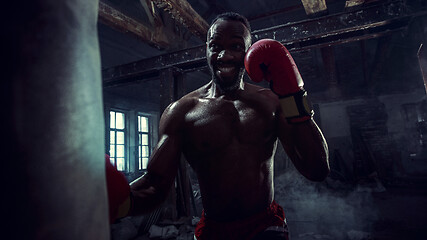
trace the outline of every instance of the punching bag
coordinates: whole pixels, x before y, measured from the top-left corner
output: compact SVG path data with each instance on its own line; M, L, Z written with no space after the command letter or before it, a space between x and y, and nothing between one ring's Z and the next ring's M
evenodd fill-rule
M2 123L2 172L1 177L2 189L2 216L5 222L2 226L2 235L12 239L109 239L108 215L104 157L104 129L100 56L97 35L97 21L98 1L90 0L36 0L34 1L9 1L4 7L5 13L2 17L2 54L3 62L1 99L3 104Z

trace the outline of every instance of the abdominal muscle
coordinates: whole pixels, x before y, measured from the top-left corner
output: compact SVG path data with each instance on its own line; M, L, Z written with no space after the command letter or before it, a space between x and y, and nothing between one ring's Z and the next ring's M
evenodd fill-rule
M247 91L241 93L238 100L228 100L220 98L201 100L197 97L195 107L187 112L185 119L185 126L183 130L183 152L186 159L198 176L204 210L208 218L214 219L218 221L233 221L253 215L268 208L273 200L273 161L277 140L275 133L275 105L253 90L248 86Z
M264 147L263 150L270 149L269 154L263 154L262 147L248 146L239 146L237 148L231 144L225 151L207 154L204 156L189 156L188 161L198 176L204 210L206 217L219 221L232 221L248 217L268 208L272 201L274 196L273 183L273 163L274 151L271 151L271 147Z

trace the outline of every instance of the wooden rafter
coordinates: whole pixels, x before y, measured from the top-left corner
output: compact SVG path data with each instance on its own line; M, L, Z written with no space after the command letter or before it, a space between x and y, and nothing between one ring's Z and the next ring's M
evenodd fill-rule
M405 28L413 17L427 14L427 8L415 8L404 3L387 3L370 6L364 9L336 14L283 25L272 28L263 29L252 32L253 40L255 41L265 38L273 38L279 41L287 47L290 52L305 50L310 48L330 46L343 43L384 36L394 32L400 31ZM193 71L196 69L200 69L206 66L206 46L202 45L162 55L118 66L103 70L104 87L110 87L129 83L143 79L157 78L160 71L172 67L176 67L184 71Z
M158 11L154 4L151 0L140 0L140 2L152 26L157 27L163 27L163 24Z
M159 49L164 49L169 47L169 43L166 36L159 31L154 31L148 27L132 18L129 17L105 3L100 1L99 4L99 11L98 9L99 16L98 21L118 31L134 36L150 45Z
M208 23L196 12L186 0L151 0L158 8L162 9L170 14L175 20L183 25L188 28L188 30L205 42L206 38L207 31L209 27Z

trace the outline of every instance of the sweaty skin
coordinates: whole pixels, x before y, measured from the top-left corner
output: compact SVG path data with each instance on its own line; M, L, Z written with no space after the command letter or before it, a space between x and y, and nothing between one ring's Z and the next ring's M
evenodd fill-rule
M182 152L197 175L201 191L203 206L207 217L220 221L232 221L255 214L267 208L274 199L273 170L273 159L278 140L280 142L298 170L307 178L314 181L322 181L329 172L327 148L326 142L321 132L313 120L294 125L288 124L281 111L278 98L271 90L247 83L242 81L244 55L250 45L249 32L243 24L237 21L219 20L209 29L207 47L207 59L212 75L212 82L188 94L168 107L161 117L159 133L161 138L150 160L146 174L131 184L133 204L130 214L135 215L149 212L161 203L167 196L177 172L179 160Z

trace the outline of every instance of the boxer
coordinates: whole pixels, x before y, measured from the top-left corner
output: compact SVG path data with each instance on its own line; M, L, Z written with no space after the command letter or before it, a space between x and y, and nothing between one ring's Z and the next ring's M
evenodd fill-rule
M298 171L311 181L323 181L329 173L328 153L327 144L320 130L312 118L313 113L308 102L302 79L291 56L284 46L277 41L267 39L258 41L251 46L250 26L245 17L235 13L226 13L218 16L212 23L207 35L206 52L207 62L213 78L209 83L190 93L168 106L162 115L159 126L160 140L151 157L147 169L147 173L130 184L130 190L119 192L121 205L121 209L126 209L122 215L136 215L148 213L165 200L176 176L181 152L197 175L202 197L203 213L195 231L195 238L200 240L221 239L289 239L283 209L274 201L273 168L273 161L277 143L280 142ZM267 89L242 81L245 68L252 80L256 82L265 80L270 83L271 89ZM119 209L119 205L115 204L111 209Z

